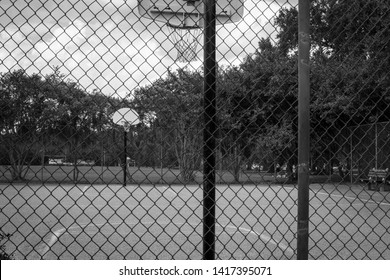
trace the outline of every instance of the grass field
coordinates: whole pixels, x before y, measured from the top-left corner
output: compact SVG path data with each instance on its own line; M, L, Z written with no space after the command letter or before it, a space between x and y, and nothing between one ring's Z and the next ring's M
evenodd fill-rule
M6 249L19 259L202 259L202 202L203 192L200 184L162 184L128 184L124 186L120 183L70 183L59 180L55 183L31 181L26 183L0 183L1 230L12 235ZM218 259L296 259L297 186L273 182L268 184L218 184L216 208L216 250ZM312 184L310 194L310 258L317 259L390 259L390 193L369 192L358 185ZM141 174L150 174L147 169L140 169ZM169 174L173 180L175 170ZM43 174L45 179L51 174ZM115 174L103 174L108 177Z
M139 184L157 184L161 183L168 184L180 184L187 183L181 179L179 169L166 168L140 167L128 167L127 182ZM103 184L123 184L123 172L122 167L116 166L103 167L97 166L78 166L79 173L77 183L90 184L98 183ZM45 166L31 166L28 170L25 177L26 181L31 182L58 183L56 182L67 183L73 183L73 178L74 166L63 166L47 165ZM251 171L241 172L239 182L236 181L231 171L217 171L216 181L219 183L231 184L232 183L250 184L255 183L284 183L287 179L278 177L271 173ZM9 166L0 166L0 182L12 182L11 172ZM311 176L311 182L324 182L341 181L337 175L327 176ZM202 173L198 171L195 174L195 180L191 183L202 183Z

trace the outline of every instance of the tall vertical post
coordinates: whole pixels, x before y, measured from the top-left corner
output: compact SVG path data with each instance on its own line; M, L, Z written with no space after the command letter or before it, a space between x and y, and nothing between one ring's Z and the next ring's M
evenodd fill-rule
M353 170L355 166L354 167L353 160L353 139L354 129L352 128L351 127L349 132L350 142L350 183L353 183L354 179L353 174L354 173Z
M298 27L298 39L299 43L298 50L298 110L298 203L297 246L297 260L308 260L309 221L309 167L310 145L310 111L309 107L310 103L310 20L310 0L299 0Z
M374 123L375 133L375 169L378 169L378 127L377 129L378 122L377 124L378 119L377 117L375 124Z
M204 119L203 142L203 230L203 259L212 261L215 257L215 171L215 152L216 142L215 138L216 126L216 42L215 36L216 30L215 24L216 12L216 0L204 0L204 89Z
M123 168L123 186L126 186L127 176L127 130L128 129L124 128L123 139L124 146L123 157L122 170Z

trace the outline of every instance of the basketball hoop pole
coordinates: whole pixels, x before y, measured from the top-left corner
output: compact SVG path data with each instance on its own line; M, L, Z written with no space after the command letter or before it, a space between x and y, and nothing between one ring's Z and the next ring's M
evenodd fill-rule
M131 126L138 124L140 122L138 114L132 109L130 108L122 108L118 110L113 114L112 119L115 124L120 125L123 127L123 146L124 144L123 151L123 161L121 165L122 165L123 177L123 186L126 186L127 178L127 132L132 132L131 130ZM129 172L129 176L132 181L132 176Z
M127 130L124 126L124 130L123 134L124 138L123 137L124 148L123 163L122 167L123 171L123 184L124 188L126 186L127 176Z
M204 204L203 211L203 259L208 260L215 260L215 169L215 151L216 143L215 139L216 125L216 41L215 37L216 31L216 0L205 0L204 3L204 111L203 150L203 200Z

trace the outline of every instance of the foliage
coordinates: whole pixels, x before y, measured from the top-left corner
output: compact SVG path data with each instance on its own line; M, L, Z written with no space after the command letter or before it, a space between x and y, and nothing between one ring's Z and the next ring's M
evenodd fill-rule
M11 236L11 234L6 234L2 232L0 232L0 260L11 260L13 259L13 255L6 252L6 248L5 243Z
M390 108L386 101L389 97L389 81L387 70L389 66L389 28L390 2L381 0L366 1L362 0L354 1L316 0L311 2L311 92L311 115L312 141L311 145L313 157L320 155L327 157L326 161L334 158L333 154L340 153L339 148L343 146L344 139L338 137L341 131L351 126L380 121L390 121ZM297 36L298 32L298 13L295 7L290 9L282 9L275 21L280 28L278 35L278 45L286 56L290 56L297 50L298 44Z
M40 141L54 118L54 111L51 105L51 98L46 99L47 88L45 87L44 82L40 76L35 74L29 77L23 70L17 70L13 72L4 74L0 77L0 92L1 96L0 103L1 112L0 123L0 130L2 137L2 143L7 149L12 172L12 176L14 180L19 180L23 179L24 175L32 161L37 157L40 149Z
M179 166L182 180L186 181L190 181L194 179L194 172L200 168L200 160L199 153L201 145L199 136L201 129L200 123L201 119L201 108L202 76L197 72L192 72L182 69L175 72L169 72L166 78L162 78L147 87L141 88L135 91L133 103L143 120L149 116L150 129L159 141L165 153L173 152L175 156L175 160Z
M75 163L79 158L89 157L81 152L87 150L90 145L95 143L97 132L108 126L110 122L108 113L107 97L99 92L87 93L80 88L78 84L69 80L65 82L65 77L56 70L45 78L37 74L29 75L22 69L0 75L0 82L0 115L0 126L2 146L7 151L12 173L12 180L23 180L26 173L32 162L46 153L51 154L65 154L67 158ZM74 180L77 180L77 165L75 164Z
M238 161L230 161L235 164L233 168L236 180L243 165L252 166L253 162L260 163L272 168L276 155L285 154L282 158L275 159L282 164L291 157L294 149L293 144L295 140L297 94L296 81L296 62L295 57L284 56L277 46L273 45L269 39L262 39L255 54L249 57L238 67L229 68L220 74L218 95L221 105L219 111L221 123L220 140L223 154L231 154ZM288 133L286 145L280 145L281 140L279 136ZM285 125L291 129L286 130Z

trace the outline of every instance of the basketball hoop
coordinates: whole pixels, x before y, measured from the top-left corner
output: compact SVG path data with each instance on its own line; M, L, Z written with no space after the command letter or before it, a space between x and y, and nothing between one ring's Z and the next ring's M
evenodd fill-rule
M200 0L138 0L138 8L139 14L143 17L164 23L168 27L172 41L177 52L177 56L176 61L181 62L189 62L197 60L197 48L200 43L200 39L204 25L204 1ZM218 25L240 21L244 13L244 0L218 0L215 13L216 24Z
M167 26L170 32L170 37L174 44L174 46L177 51L177 56L176 61L185 63L188 62L195 61L198 59L197 54L197 49L202 32L203 30L198 27L190 26L178 26L167 23Z

